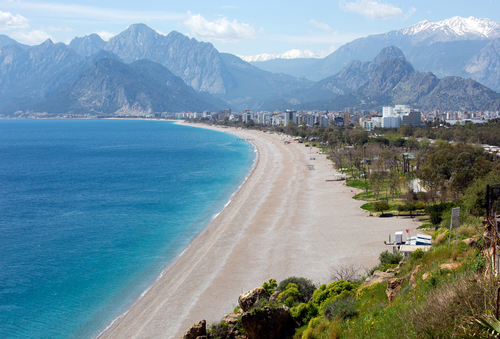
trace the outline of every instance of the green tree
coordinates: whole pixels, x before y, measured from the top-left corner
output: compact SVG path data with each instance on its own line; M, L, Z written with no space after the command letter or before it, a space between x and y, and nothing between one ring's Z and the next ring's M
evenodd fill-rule
M381 212L383 216L383 213L384 211L389 210L390 207L386 201L376 201L373 206L375 211L380 212Z

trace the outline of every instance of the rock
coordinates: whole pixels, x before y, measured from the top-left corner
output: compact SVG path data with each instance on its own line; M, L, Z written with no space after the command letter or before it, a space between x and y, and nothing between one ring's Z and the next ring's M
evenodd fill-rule
M475 237L468 238L463 240L463 242L467 244L470 247L474 246L476 244L477 240L477 236L473 236Z
M459 263L449 263L445 264L441 264L440 267L442 269L453 270L457 268L462 265Z
M269 300L271 303L276 302L278 302L278 297L280 293L280 292L277 291L275 292L270 296Z
M247 292L240 295L238 299L239 306L244 310L242 311L247 311L251 309L255 304L258 301L262 298L269 299L269 296L265 289L261 287L257 287L257 288L251 290Z
M412 286L415 284L416 280L416 276L418 273L420 269L420 265L417 265L414 269L412 273L410 278L409 285Z
M227 322L228 324L233 325L237 323L239 315L234 313L231 313L224 316L221 321L223 322Z
M389 269L385 272L388 273L394 273L397 271L394 269Z
M387 284L386 294L388 297L390 303L392 302L395 297L399 292L404 281L407 279L408 275L405 276L400 278L394 278L389 280Z
M290 314L288 307L284 306L273 309L267 306L256 312L245 312L242 317L242 325L245 330L248 339L280 339L291 338L295 331L295 324Z
M182 339L197 339L198 337L202 337L207 335L206 326L206 322L205 320L201 320L198 324L195 324L190 327L181 338Z
M371 285L376 282L384 282L389 280L395 277L395 273L390 273L379 271L378 270L374 272L372 276L368 277L365 281L362 287L370 286Z
M397 269L401 268L401 265L402 267L405 263L405 262L403 259L402 262L401 260L396 268Z
M429 276L429 272L427 272L422 275L422 280L425 281Z

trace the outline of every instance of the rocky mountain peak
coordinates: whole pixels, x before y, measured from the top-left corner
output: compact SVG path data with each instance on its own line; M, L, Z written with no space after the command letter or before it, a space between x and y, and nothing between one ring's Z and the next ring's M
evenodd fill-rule
M374 58L373 63L378 65L382 63L384 60L389 59L393 59L397 58L402 60L406 60L406 59L403 53L398 47L394 46L390 46L383 49L381 51L378 55Z
M77 37L70 42L69 47L80 55L85 56L89 56L98 52L98 51L103 49L106 43L99 35L94 33L81 38Z

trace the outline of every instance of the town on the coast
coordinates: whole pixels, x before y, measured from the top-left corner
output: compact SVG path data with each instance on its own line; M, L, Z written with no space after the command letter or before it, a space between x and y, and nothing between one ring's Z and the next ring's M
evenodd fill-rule
M123 3L124 9L92 7L77 0L72 5L8 0L0 10L0 29L11 35L0 35L0 156L9 160L0 162L0 247L6 247L0 258L0 320L0 338L62 338L273 339L500 338L500 40L499 5L448 1L404 6L380 0L343 0L312 6L269 3L257 13L253 4L210 3L211 15L193 12L181 2L150 5L142 12ZM279 54L242 54L264 39L276 51L294 43L303 47ZM77 22L83 26L89 15L93 24L75 34ZM296 5L304 12L295 18L289 14ZM23 234L28 241L8 242ZM304 49L316 46L319 54ZM147 22L130 24L130 18Z

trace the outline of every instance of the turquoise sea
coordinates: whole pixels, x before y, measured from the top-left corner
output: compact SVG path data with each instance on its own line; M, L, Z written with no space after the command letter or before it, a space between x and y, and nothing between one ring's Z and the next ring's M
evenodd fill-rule
M156 280L168 263L175 259L206 226L216 213L221 211L251 169L255 156L252 146L233 135L160 121L122 120L0 120L0 338L94 338L114 319L124 312Z

